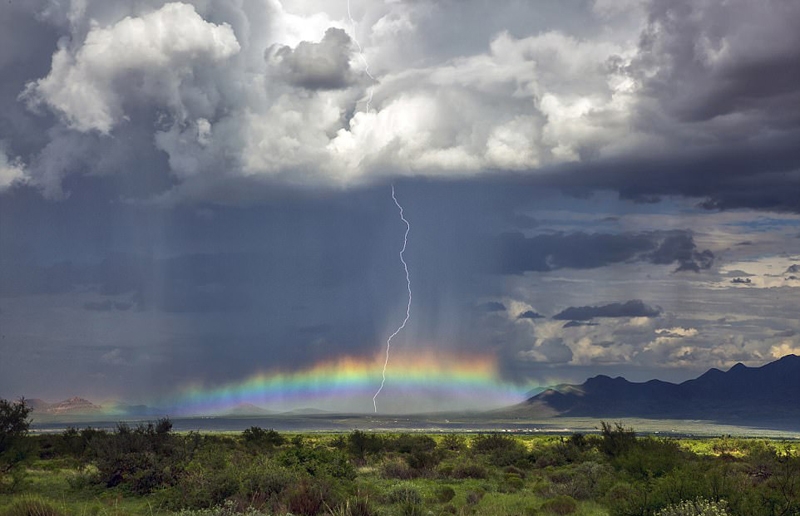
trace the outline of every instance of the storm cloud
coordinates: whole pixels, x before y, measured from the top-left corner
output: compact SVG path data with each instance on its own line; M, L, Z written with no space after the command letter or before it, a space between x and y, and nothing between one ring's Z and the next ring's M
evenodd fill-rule
M303 41L294 49L288 46L272 47L267 52L267 59L290 84L310 90L328 90L345 88L355 79L350 67L351 39L343 29L332 28L327 30L322 40L318 43Z
M661 265L677 264L676 272L689 270L696 272L711 267L714 256L710 250L698 251L690 233L680 231L666 232L656 232L611 234L578 232L549 234L526 237L521 233L507 233L502 236L498 245L501 255L501 272L508 274L518 274L528 271L549 271L566 268L579 269L593 269L617 263L643 261Z
M649 317L647 318L658 317L661 313L660 309L649 306L640 300L633 300L623 303L614 303L598 306L569 307L551 317L556 320L587 321L596 318Z
M27 183L56 198L70 176L86 173L119 174L145 159L160 183L152 191L133 190L122 194L174 200L213 200L264 197L275 184L320 188L370 184L390 176L469 177L512 173L567 191L609 188L630 199L658 200L664 195L685 195L703 199L709 208L755 207L800 211L786 183L800 184L796 146L799 97L797 24L800 8L777 0L755 5L744 1L667 2L652 0L619 11L597 1L589 8L548 8L536 24L520 23L534 11L518 6L500 6L488 13L478 1L458 4L463 31L449 33L451 41L425 33L428 28L452 25L455 6L397 2L380 6L353 4L354 13L365 18L355 27L340 8L273 3L232 6L222 2L91 2L79 10L37 2L8 6L8 49L24 48L26 65L17 59L20 51L6 50L0 60L7 81L0 94L6 110L0 130L0 189ZM709 258L696 256L679 262L679 270L703 270ZM122 138L137 148L107 154ZM31 45L15 27L41 36ZM353 30L359 31L363 58L353 43ZM378 82L363 73L366 60ZM369 113L359 110L374 93ZM169 35L158 29L169 24Z
M391 196L393 186L410 227L405 256L414 295L408 325L396 338L399 351L475 357L494 362L503 381L548 385L602 374L680 380L741 361L753 366L800 348L798 319L800 232L800 6L783 0L645 0L570 2L366 2L295 1L233 2L218 0L56 1L0 2L0 327L0 393L16 396L100 395L143 398L171 393L177 383L225 384L267 371L304 370L329 360L378 357L406 310L405 272L399 256L406 227Z

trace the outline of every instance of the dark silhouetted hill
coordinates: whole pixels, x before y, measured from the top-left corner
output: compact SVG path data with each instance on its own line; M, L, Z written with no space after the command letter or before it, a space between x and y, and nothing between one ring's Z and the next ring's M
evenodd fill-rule
M656 380L640 383L631 382L621 377L596 376L579 385L566 385L546 390L514 408L515 413L527 409L534 413L553 413L560 416L610 418L615 417L632 417L718 420L727 422L776 421L794 422L800 428L800 356L788 355L780 359L760 367L749 367L738 363L726 372L714 368L695 379L677 384Z

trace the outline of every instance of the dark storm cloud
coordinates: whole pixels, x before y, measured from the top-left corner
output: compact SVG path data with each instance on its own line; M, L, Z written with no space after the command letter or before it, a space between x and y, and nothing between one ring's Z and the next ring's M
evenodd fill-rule
M652 263L665 265L677 262L679 267L675 271L691 271L698 272L703 269L709 269L713 263L714 255L710 250L698 251L691 234L684 233L667 236L659 245L657 249L650 254L649 259Z
M707 198L705 206L711 209L748 208L800 211L798 196L787 193L800 189L800 155L796 144L800 119L800 33L792 28L800 24L800 4L778 0L754 3L745 0L696 2L685 0L657 0L647 4L648 23L642 34L638 56L632 62L630 71L644 86L637 108L637 119L643 131L661 134L678 145L685 144L684 151L661 157L661 163L629 161L610 177L609 185L620 190L626 198L634 199L649 195L676 194ZM722 142L703 146L693 145L690 141L698 131ZM772 132L772 137L761 137L764 131Z
M332 28L327 30L324 37L319 43L304 41L300 43L293 49L287 46L279 46L268 49L267 54L268 61L273 63L282 77L291 84L310 90L328 90L341 89L350 85L355 80L349 64L351 38L341 29Z
M506 311L506 307L503 303L497 302L488 302L478 306L478 310L489 313L496 312Z
M754 4L745 0L735 0L731 2L696 2L688 0L655 0L648 4L648 25L642 36L639 55L633 65L645 80L646 91L669 113L684 121L700 122L737 112L747 112L751 122L761 119L774 126L797 122L800 111L800 35L795 29L800 20L800 7L797 3L777 0ZM647 70L656 70L655 74L647 77Z
M592 326L597 326L600 324L592 322L569 321L562 326L563 329L572 328Z
M697 197L710 209L749 208L800 211L800 153L796 144L800 136L800 54L796 27L800 21L800 6L780 0L762 2L658 0L622 10L606 2L565 6L558 2L488 6L481 3L392 3L371 12L372 51L382 58L374 116L363 133L349 132L354 105L370 82L349 67L356 57L349 35L333 26L342 12L312 21L287 17L291 4L196 2L188 5L158 1L91 3L82 10L40 1L4 5L0 45L0 139L5 150L0 162L22 163L25 177L50 197L58 197L71 176L89 173L120 176L121 197L152 197L169 190L181 190L174 199L247 203L273 194L272 187L252 188L257 179L307 186L369 182L389 171L413 170L420 176L462 175L467 161L470 174L493 175L506 168L531 178L530 185L550 185L577 194L608 188L635 202L655 202L668 195ZM178 37L165 39L149 51L125 16L146 31L170 20ZM293 33L291 46L270 39L281 22L294 29L306 22L319 36L300 43ZM393 106L411 118L432 116L411 139L395 131ZM710 263L707 255L678 260L678 270L701 270ZM571 116L572 97L599 100L585 114ZM285 83L280 102L260 82L278 77ZM464 94L469 108L450 109L446 100ZM522 214L511 224L531 230L537 222ZM629 79L633 90L609 90L609 83ZM551 136L526 140L525 127ZM480 133L492 135L474 145L465 143ZM345 152L331 155L337 134ZM532 107L548 96L549 112ZM514 97L536 91L536 103ZM572 75L569 62L589 71ZM495 75L496 68L510 59L512 66ZM621 95L621 107L603 103ZM122 53L115 45L124 40L131 43ZM391 142L369 153L377 140ZM406 106L394 103L413 98L419 100ZM518 114L524 122L508 124Z
M544 318L544 316L534 311L530 310L524 312L517 317L519 319L526 319L533 320L537 319Z
M678 231L612 234L575 232L539 235L528 238L520 233L507 233L501 236L500 243L501 271L506 274L520 274L526 271L538 271L543 272L566 268L579 269L593 269L617 263L640 261L661 265L678 264L676 271L708 269L713 263L713 254L710 250L698 251L690 233Z
M613 303L605 305L597 306L569 307L552 317L556 320L587 321L596 318L648 317L649 318L657 317L661 314L661 310L650 306L639 300L633 300L623 303Z

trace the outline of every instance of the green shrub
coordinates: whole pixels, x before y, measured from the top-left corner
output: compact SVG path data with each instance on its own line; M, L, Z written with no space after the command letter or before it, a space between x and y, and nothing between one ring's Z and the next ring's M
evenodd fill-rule
M137 494L148 494L160 488L174 485L182 473L191 451L183 437L171 434L172 423L165 417L154 423L140 424L135 427L131 427L124 423L118 423L115 433L97 436L90 441L91 454L94 458L98 471L98 480L108 487L122 485L127 487Z
M307 474L313 477L328 476L342 480L353 480L357 477L355 470L345 454L339 450L331 450L322 446L312 448L307 446L297 446L280 452L276 457L277 462L284 466Z
M232 501L227 501L223 504L204 509L184 509L177 513L176 516L269 516L269 515L253 507L248 507L242 510Z
M455 491L452 487L448 486L441 486L436 489L435 494L435 498L438 503L449 503L456 495Z
M648 437L636 440L632 446L627 447L616 456L612 462L617 468L622 470L636 479L645 479L663 476L685 462L685 455L675 441Z
M505 473L511 473L516 475L523 479L526 477L526 472L523 470L517 467L513 466L508 466L503 469L504 474Z
M513 437L500 434L483 434L476 437L472 442L471 448L476 452L485 455L490 463L497 466L503 466L514 465L522 462L526 459L528 454L526 448L520 441Z
M377 516L377 512L372 506L367 498L360 497L356 497L347 500L345 504L331 511L331 516Z
M442 439L440 446L442 449L456 452L460 452L466 449L465 439L463 436L455 434L446 434Z
M347 436L347 450L350 455L357 459L363 460L367 454L376 454L385 450L385 441L382 436L374 434L369 434L359 430L355 430Z
M398 505L399 513L403 516L422 516L424 513L423 500L421 495L418 490L413 487L401 485L395 488L388 493L387 502L393 504Z
M29 416L32 410L23 398L13 403L0 398L0 491L6 490L13 491L21 484L25 474L24 463L32 453L31 443L27 438L30 425Z
M431 452L436 448L436 443L434 439L427 435L422 435L400 434L391 443L391 448L395 451L402 453Z
M614 516L621 516L639 514L643 514L640 510L641 504L641 495L634 487L627 483L623 482L619 482L611 487L606 493L602 501L609 509L610 514Z
M571 514L577 511L578 505L575 499L567 495L560 495L543 502L541 509L545 512L558 515L566 515Z
M405 460L409 467L422 473L430 471L438 465L441 461L441 456L435 452L416 451L405 456Z
M482 499L486 492L481 489L469 491L466 496L466 501L468 505L477 505Z
M290 512L295 515L306 516L315 516L324 512L327 507L332 507L338 505L338 500L328 484L317 479L306 479L302 481L289 492L287 503Z
M479 463L473 462L468 463L459 463L454 466L452 472L452 477L458 479L464 479L468 478L477 479L484 479L488 477L488 471L486 467Z
M518 491L524 487L524 482L522 478L517 474L513 473L505 473L502 482L499 487L501 492L509 493Z
M174 508L205 509L221 506L225 501L239 492L240 488L240 476L243 459L236 456L221 445L215 443L207 445L200 449L192 461L188 464L176 485L168 491L167 504Z
M422 497L418 490L412 486L402 485L391 490L388 494L387 501L392 504L400 504L421 505L423 501Z
M254 461L241 471L240 493L249 499L258 498L270 499L280 496L297 483L299 478L297 473L289 469L279 465L268 459L262 459Z
M419 475L419 472L411 467L404 461L400 459L391 459L384 462L381 466L380 470L383 477L389 479L407 480L415 478Z
M723 500L716 502L701 498L689 501L683 501L679 503L671 505L659 511L656 516L728 516L727 507L727 503Z
M600 449L603 453L612 458L619 456L633 447L636 443L636 435L633 429L624 428L621 423L616 423L613 428L609 423L603 421L601 424L601 436Z
M25 498L16 501L0 512L1 516L65 516L65 513L59 510L51 504L42 500L35 498Z
M243 431L242 436L245 442L249 444L258 446L275 447L282 446L287 441L283 436L273 429L265 430L257 426L251 426L251 427Z

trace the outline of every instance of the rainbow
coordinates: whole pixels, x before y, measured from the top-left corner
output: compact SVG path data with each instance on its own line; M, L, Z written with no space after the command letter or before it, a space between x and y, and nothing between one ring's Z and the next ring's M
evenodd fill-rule
M197 383L178 389L175 394L161 401L158 405L176 415L204 415L223 414L241 406L252 405L269 410L282 411L304 408L312 408L338 412L372 412L372 394L381 380L382 354L371 359L344 357L316 364L308 368L294 371L269 370L255 374L241 381L214 386L207 386ZM519 386L500 380L495 358L485 355L421 352L394 356L387 370L386 397L384 404L386 413L402 413L435 410L460 410L493 408L521 401L530 386Z

